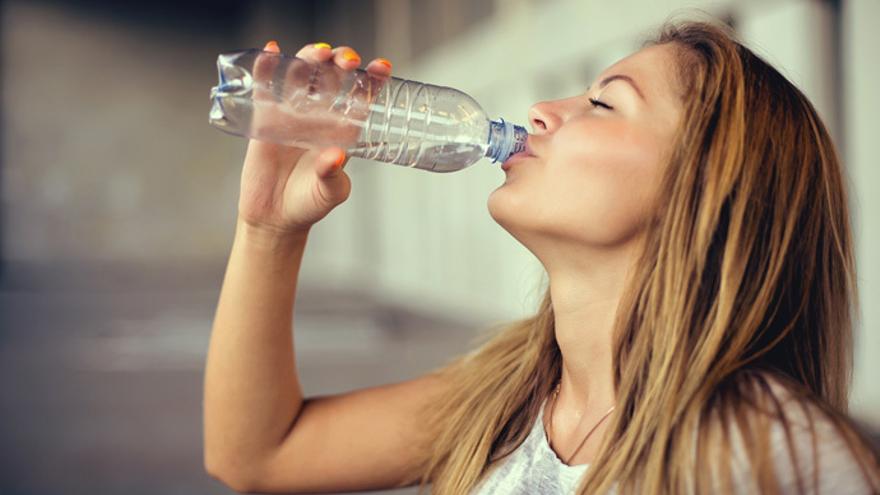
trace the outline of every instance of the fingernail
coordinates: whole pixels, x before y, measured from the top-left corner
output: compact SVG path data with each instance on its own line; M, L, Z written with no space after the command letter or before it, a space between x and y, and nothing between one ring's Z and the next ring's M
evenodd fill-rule
M265 45L264 50L273 52L278 53L280 52L280 48L278 44L275 40L271 40Z
M382 64L386 66L389 69L393 68L392 67L392 63L388 60L384 58L378 58L377 61Z
M360 62L360 58L355 52L351 51L345 51L343 54L343 58L347 61L355 61Z
M313 48L317 49L326 48L330 49L332 48L330 44L323 42L313 43Z
M338 157L335 163L334 162L334 167L338 169L339 168L341 167L346 157L345 152L340 152Z

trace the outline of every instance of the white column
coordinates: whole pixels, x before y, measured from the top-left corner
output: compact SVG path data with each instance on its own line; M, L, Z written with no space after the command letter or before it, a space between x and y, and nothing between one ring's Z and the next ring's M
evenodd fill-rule
M862 305L862 318L856 335L854 384L851 405L853 414L869 421L880 429L880 387L877 382L880 372L880 306L876 303L880 297L880 230L880 197L876 190L880 182L880 171L877 166L878 142L877 137L880 130L880 68L877 63L877 51L880 46L880 30L876 29L880 17L880 3L875 0L851 0L843 2L843 64L844 72L843 87L845 116L844 125L846 132L844 155L852 186L852 202L855 210L854 227L856 239L858 280Z

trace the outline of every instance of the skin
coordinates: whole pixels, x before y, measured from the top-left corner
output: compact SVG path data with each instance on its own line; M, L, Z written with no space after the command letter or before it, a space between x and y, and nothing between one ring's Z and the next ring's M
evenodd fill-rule
M534 132L528 139L534 156L513 160L504 183L492 192L487 201L490 215L538 258L547 271L555 316L556 339L563 357L562 384L552 419L545 409L545 427L552 421L551 443L559 456L567 459L614 404L611 359L611 332L616 309L658 193L660 179L683 108L674 72L674 51L670 45L650 46L622 59L601 73L585 93L562 99L539 102L530 108L529 119ZM601 441L607 419L602 422L573 459L567 462L571 465L589 463ZM600 88L599 81L616 74L630 75L645 99L627 82L617 79ZM596 99L614 108L595 107L587 98Z
M507 173L507 180L488 197L491 216L538 257L548 271L556 318L556 337L563 354L562 388L552 421L551 446L567 460L584 436L613 403L610 358L610 330L619 295L662 171L663 159L677 122L680 105L674 96L672 75L663 71L673 66L671 50L662 46L642 50L605 70L585 95L537 104L529 111L534 133L529 140L536 157L518 160ZM251 140L244 160L236 233L214 322L206 367L205 390L205 467L244 492L253 486L253 470L243 469L275 457L275 449L302 408L303 400L294 362L291 322L298 272L310 228L350 195L351 182L342 168L347 161L342 148L304 149ZM307 45L296 56L320 62L331 61L345 70L353 70L362 63L350 47L327 48ZM643 103L624 81L616 81L601 89L597 82L617 72L633 76L649 102ZM600 426L569 465L590 462L596 444L603 434ZM377 59L368 64L366 70L379 78L392 72ZM595 97L613 106L613 110L592 107L585 98ZM266 67L254 73L272 74ZM255 402L266 406L254 410Z
M334 208L350 196L351 180L343 170L348 160L344 149L337 146L307 149L250 139L242 170L239 206L239 220L247 226L280 237L300 237L306 235L314 224L321 220ZM361 65L360 55L349 46L332 47L310 44L301 48L294 56L308 61L325 63L330 62L347 71L353 71ZM364 69L378 79L391 76L391 67L382 63L385 59L377 58L369 62ZM258 58L254 72L257 82L270 77L274 70L270 58L264 61ZM288 124L269 111L265 116L256 111L254 118L267 126ZM264 51L279 52L281 47L266 45ZM286 74L292 78L296 75Z
M273 455L303 406L303 396L296 369L291 327L298 274L310 227L348 197L351 185L349 178L342 168L347 160L341 147L305 149L250 139L243 166L235 236L214 320L205 372L204 409L204 463L208 471L238 491L251 491L254 481L250 471ZM362 64L353 48L345 46L333 48L309 44L295 53L298 58L319 62L331 62L346 70L353 70ZM390 76L392 68L374 58L365 69L376 77ZM274 73L272 67L257 62L254 72L257 82ZM263 51L279 53L281 47L269 44ZM265 120L278 117L270 112L256 117ZM275 56L259 57L260 62L270 62Z

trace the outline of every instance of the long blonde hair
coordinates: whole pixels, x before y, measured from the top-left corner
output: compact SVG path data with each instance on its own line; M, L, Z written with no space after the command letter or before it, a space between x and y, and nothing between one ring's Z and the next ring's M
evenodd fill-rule
M729 428L738 426L755 481L765 494L778 491L776 472L765 447L771 421L783 425L788 445L792 446L792 423L767 377L781 383L809 418L828 420L845 441L874 490L880 489L878 454L846 412L852 365L852 327L858 304L846 181L831 137L806 97L770 65L743 46L726 26L706 21L666 22L646 45L671 44L676 50L685 113L664 175L656 219L646 227L644 248L619 307L614 329L613 364L616 407L598 452L577 493L605 493L615 485L623 493L701 493L733 490L729 465L734 451ZM420 461L419 478L406 480L404 485L433 483L432 494L464 495L475 487L492 463L511 453L524 441L561 373L561 354L555 340L553 306L548 289L534 316L484 333L475 349L434 370L452 384L423 411L425 458ZM797 449L788 449L795 467ZM808 486L798 471L799 487Z

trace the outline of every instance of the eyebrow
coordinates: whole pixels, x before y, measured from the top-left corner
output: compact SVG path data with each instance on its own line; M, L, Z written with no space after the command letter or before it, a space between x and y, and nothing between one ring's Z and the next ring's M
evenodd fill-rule
M611 82L615 80L622 80L628 82L643 100L646 101L645 96L636 84L634 80L629 76L621 74L616 74L607 77L599 83L599 88L601 89Z

